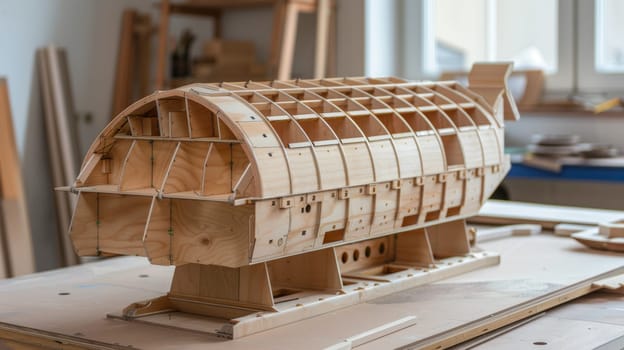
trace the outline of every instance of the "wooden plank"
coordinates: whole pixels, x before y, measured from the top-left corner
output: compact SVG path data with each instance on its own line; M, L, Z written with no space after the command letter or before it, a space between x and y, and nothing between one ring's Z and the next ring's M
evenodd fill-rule
M277 74L277 79L282 80L287 80L291 78L291 71L295 48L299 10L298 5L294 2L290 1L286 1L284 23L282 38L281 40L279 64Z
M316 33L314 78L319 79L324 78L326 73L327 67L328 45L328 41L330 22L332 9L330 0L317 0L317 16Z
M156 64L156 72L155 89L163 89L165 86L167 58L168 50L169 28L170 5L168 0L162 0L160 6L158 37L158 48Z
M39 81L41 88L42 102L44 109L44 119L49 161L52 178L52 182L55 187L70 184L62 182L64 178L60 146L54 120L54 101L52 96L48 58L45 50L37 50L37 61L39 72ZM66 265L76 264L77 259L70 241L65 232L70 225L71 221L71 214L73 211L69 197L71 194L58 191L55 191L54 196L57 221L57 227L62 245L60 253Z
M52 177L53 186L58 187L72 184L78 172L78 162L77 137L72 98L69 83L67 60L63 49L52 46L48 46L37 51L41 90L45 115L45 125ZM61 255L66 265L76 264L78 260L73 251L66 232L71 220L70 215L77 201L75 197L68 193L62 193L56 192L55 199L59 239L62 248Z
M2 198L7 199L17 199L23 197L23 186L21 176L21 170L15 138L13 124L9 95L8 86L6 79L0 77L0 165L0 182Z
M614 222L624 219L624 212L612 210L568 207L529 203L513 202L494 200L489 200L480 210L479 215L472 217L469 221L474 223L495 224L537 224L546 229L552 229L559 224L574 224L595 226L604 222Z
M4 247L5 245L5 240L3 230L4 230L3 226L2 217L0 214L0 279L3 279L9 277L9 268L8 263L9 265L7 253ZM1 199L0 204L1 206Z
M26 205L19 158L14 133L7 81L0 78L0 211L3 227L1 231L4 235L4 247L5 251L0 253L8 258L9 275L14 276L35 272L35 264L32 240Z
M277 77L277 73L280 65L280 50L283 38L283 27L285 20L286 6L287 0L278 0L274 2L273 11L271 43L271 48L269 62L272 77Z
M152 26L152 21L150 15L146 14L139 14L134 27L135 34L137 37L136 41L137 47L137 62L139 62L138 77L139 84L138 87L139 96L147 96L151 91L150 81L152 64L152 38L154 30Z
M111 118L115 117L119 113L125 109L132 102L133 74L133 60L135 55L133 41L135 23L137 19L137 12L133 9L125 9L122 15L120 35L117 57L117 63L116 68Z

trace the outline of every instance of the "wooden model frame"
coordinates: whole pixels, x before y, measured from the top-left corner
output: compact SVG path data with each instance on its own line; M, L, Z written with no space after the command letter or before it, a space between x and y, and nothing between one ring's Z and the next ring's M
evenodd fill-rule
M106 127L90 148L72 190L79 196L70 231L78 255L146 255L153 264L177 265L170 295L153 302L128 307L125 317L174 309L227 318L240 318L257 311L277 311L280 298L308 291L347 295L348 285L365 281L390 282L423 273L446 258L475 267L497 262L487 255L470 254L464 218L475 215L506 174L510 164L503 152L503 119L517 119L517 110L505 84L511 70L511 64L478 64L471 70L469 89L454 82L414 83L395 78L352 78L191 85L153 94L129 106ZM252 327L238 332L238 336L260 330ZM237 330L228 329L228 336L237 336ZM386 294L398 287L384 288ZM379 291L367 294L371 297L380 295ZM415 284L403 281L403 287Z

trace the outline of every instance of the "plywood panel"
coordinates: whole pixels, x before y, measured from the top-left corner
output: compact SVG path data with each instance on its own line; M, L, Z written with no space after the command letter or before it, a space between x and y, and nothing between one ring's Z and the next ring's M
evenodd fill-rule
M398 156L401 178L408 178L422 175L422 166L419 152L414 138L408 137L397 139L394 142Z
M75 252L80 256L94 256L99 254L97 247L98 229L97 225L98 205L97 200L99 193L93 193L81 192L78 197L77 205L75 209L69 231L73 244Z
M256 202L255 220L255 234L253 256L254 260L262 259L282 253L287 245L287 241L290 224L290 208L280 208L280 202L278 198L273 200L267 200Z
M375 181L373 170L373 165L370 154L368 152L366 143L362 142L361 143L345 144L342 146L344 154L348 177L348 184L350 186L367 184Z
M174 264L192 263L215 264L232 267L240 266L248 263L249 251L252 210L250 206L233 207L229 204L203 201L173 199L175 200L158 200L154 203L146 231L145 246L152 263L167 264L169 260Z
M329 189L338 188L346 186L346 181L345 164L341 154L341 151L338 145L328 145L324 146L316 147L315 151L319 172L321 185L323 189Z
M163 189L164 193L170 193L190 191L199 191L201 187L201 183L203 167L210 144L206 143L201 143L181 142L165 181ZM228 144L223 145L228 147Z
M374 162L375 178L377 182L386 181L391 181L399 178L399 172L396 155L394 149L394 147L390 140L383 140L381 141L370 141L369 143L373 161Z
M138 141L134 140L130 148L122 170L120 185L120 191L127 191L137 189L142 189L152 187L153 171L152 159L153 151L153 144L148 141Z
M501 159L501 150L496 133L495 129L488 129L484 130L479 130L479 135L483 146L484 154L484 165L488 166L500 163Z
M442 149L439 141L436 136L432 135L427 136L418 136L418 143L420 148L423 165L423 175L429 175L439 173L445 170L444 165L444 157L442 153Z
M100 252L124 255L137 255L144 256L145 253L142 240L152 200L152 197L140 196L125 196L109 194L99 194L98 198L97 213L97 222L87 223L91 226L98 226L98 244ZM119 216L124 216L127 220L119 220Z
M256 149L254 154L261 179L261 194L265 197L270 197L276 195L282 195L286 193L290 193L290 177L286 159L284 157L283 150L278 147L273 148L266 148Z
M484 164L483 149L477 131L473 130L468 131L459 131L458 136L461 146L461 150L462 150L466 168L473 168L482 167Z
M288 160L293 193L304 193L319 190L319 181L317 173L317 167L313 152L309 146L304 148L286 149Z

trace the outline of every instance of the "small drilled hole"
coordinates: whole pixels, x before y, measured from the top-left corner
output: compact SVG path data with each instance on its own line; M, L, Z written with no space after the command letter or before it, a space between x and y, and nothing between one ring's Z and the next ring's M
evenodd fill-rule
M359 249L358 251L357 249L353 251L353 259L354 261L358 261L359 257Z
M271 157L272 157L272 153L268 153L268 156Z
M265 138L267 138L267 135L263 133L262 136Z
M548 343L544 341L537 341L532 343L534 344L532 345L545 346L543 345L548 345Z
M379 254L384 254L385 250L385 243L381 243L379 246L378 250L379 252Z
M250 119L255 120L256 119L255 116L250 116Z
M307 232L306 230L303 230L301 233L302 236L305 236Z
M343 252L343 255L342 253L341 259L342 263L347 263L348 259L348 254L347 252Z
M59 292L58 295L63 296L70 295L70 293L68 292Z
M306 204L305 211L306 213L310 213L311 211L311 206L309 203L307 206Z
M371 250L370 246L366 246L365 249L365 257L368 258L369 258L371 254Z
M273 241L271 238L269 241L269 244L272 244L273 242Z

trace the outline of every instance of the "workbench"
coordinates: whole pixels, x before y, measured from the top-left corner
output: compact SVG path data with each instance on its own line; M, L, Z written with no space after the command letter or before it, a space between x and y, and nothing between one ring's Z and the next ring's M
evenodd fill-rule
M615 293L595 292L576 298L593 290L591 281L624 273L624 260L621 254L588 249L570 238L555 236L546 231L533 236L514 236L478 243L478 249L499 253L502 257L500 265L480 269L434 283L410 289L277 328L238 339L229 340L195 331L176 328L179 315L170 313L171 326L161 326L106 317L135 301L158 297L169 290L174 267L152 266L144 258L132 257L113 258L77 266L0 281L0 348L72 348L215 349L345 349L348 345L362 349L419 348L439 348L477 338L456 348L490 349L511 348L593 348L606 344L616 349L624 347L624 296ZM201 323L202 319L185 316L185 321ZM500 328L509 323L513 326Z

